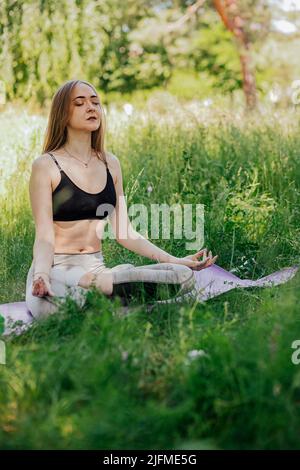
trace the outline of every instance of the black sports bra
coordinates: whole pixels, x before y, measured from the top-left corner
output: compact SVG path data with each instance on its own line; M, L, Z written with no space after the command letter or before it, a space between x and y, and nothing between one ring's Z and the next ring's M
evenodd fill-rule
M56 164L61 174L61 179L59 184L52 193L53 217L53 221L69 221L89 219L104 219L113 212L114 208L116 205L116 193L112 176L106 162L107 172L107 180L105 188L100 192L95 194L86 192L78 187L68 176L62 169L54 156L49 152L48 152Z

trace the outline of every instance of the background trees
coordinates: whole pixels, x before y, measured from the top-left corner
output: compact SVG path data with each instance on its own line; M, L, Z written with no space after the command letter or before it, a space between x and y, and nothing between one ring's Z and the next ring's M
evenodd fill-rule
M295 59L299 45L299 10L285 9L283 3L273 0L128 0L121 2L114 0L2 0L0 4L0 78L5 84L7 100L37 101L42 107L48 101L59 84L72 77L83 77L93 82L107 98L112 93L132 93L138 90L151 90L157 87L170 88L178 76L181 84L187 86L176 87L176 94L188 97L197 95L230 94L243 91L247 106L252 109L259 98L266 95L274 85L286 88L300 75L300 67ZM188 87L197 89L189 93Z

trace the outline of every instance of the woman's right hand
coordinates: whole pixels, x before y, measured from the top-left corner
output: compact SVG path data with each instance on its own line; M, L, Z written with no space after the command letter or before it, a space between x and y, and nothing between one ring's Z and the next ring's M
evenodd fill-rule
M32 288L32 295L40 297L49 296L55 296L55 294L52 290L50 282L49 283L48 277L41 274L34 281L33 279Z

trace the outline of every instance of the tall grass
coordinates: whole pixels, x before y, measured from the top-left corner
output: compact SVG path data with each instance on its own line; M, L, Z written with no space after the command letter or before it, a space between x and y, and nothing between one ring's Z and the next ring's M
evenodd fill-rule
M300 368L291 362L291 343L300 337L299 302L300 274L285 285L266 289L237 289L203 304L161 305L148 313L143 304L127 315L119 314L120 301L110 301L94 290L88 292L86 306L80 311L71 298L67 298L54 316L35 324L27 333L6 341L7 364L0 366L0 448L100 449L203 448L267 449L299 448L300 400ZM299 211L300 174L299 151L299 112L254 115L248 118L215 109L199 113L173 108L163 117L153 109L150 115L138 113L119 124L111 121L108 130L108 148L121 160L127 204L200 203L205 204L205 245L219 256L217 264L244 277L256 278L300 262ZM7 181L5 194L1 200L0 272L1 276L0 302L24 300L26 274L31 261L34 229L28 198L28 181L32 159L39 154L39 139L18 160L16 170ZM102 243L108 266L126 262L144 264L151 261L126 250L109 238ZM186 256L185 241L177 239L151 241L177 256Z

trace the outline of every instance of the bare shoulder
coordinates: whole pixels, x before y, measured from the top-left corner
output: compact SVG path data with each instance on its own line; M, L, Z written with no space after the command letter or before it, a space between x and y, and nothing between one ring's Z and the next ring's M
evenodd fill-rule
M107 162L113 176L114 183L117 184L118 180L121 180L122 178L122 172L120 162L117 156L116 157L113 153L109 152L106 151Z
M49 154L47 153L43 153L45 154L42 154L33 160L32 165L33 167L38 168L46 168L44 167L50 168L51 162L50 163L51 158Z
M53 161L49 154L45 153L40 155L36 158L34 160L32 163L32 174L36 174L38 178L39 177L42 177L44 182L48 176L49 182L51 182L51 186L56 180L57 176L55 172L56 169Z
M106 151L106 153L108 164L116 168L120 165L120 163L118 157L111 152Z

